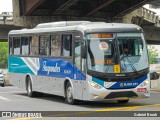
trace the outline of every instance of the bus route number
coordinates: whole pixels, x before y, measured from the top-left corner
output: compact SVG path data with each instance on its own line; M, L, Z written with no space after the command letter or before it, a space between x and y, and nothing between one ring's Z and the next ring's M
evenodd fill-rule
M120 65L114 65L114 73L120 73Z

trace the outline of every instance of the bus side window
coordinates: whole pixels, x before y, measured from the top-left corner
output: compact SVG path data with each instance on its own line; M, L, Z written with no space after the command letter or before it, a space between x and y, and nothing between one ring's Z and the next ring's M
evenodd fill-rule
M21 43L22 55L29 55L29 37L27 36L23 37L21 37Z
M39 51L40 55L49 55L49 36L45 35L44 36L40 36L39 43L40 43L39 46L40 44Z
M38 40L38 36L33 36L31 37L30 46L30 55L38 55L39 54L38 50L39 44Z
M58 56L56 57L60 56L61 50L61 43L60 34L54 34L56 35L51 35L50 39L51 37L51 45L50 50L51 48L50 52L51 50L51 56Z
M20 55L20 37L14 37L13 40L13 51L14 55Z
M62 35L62 56L68 57L72 56L72 35L70 34L65 34L67 35Z

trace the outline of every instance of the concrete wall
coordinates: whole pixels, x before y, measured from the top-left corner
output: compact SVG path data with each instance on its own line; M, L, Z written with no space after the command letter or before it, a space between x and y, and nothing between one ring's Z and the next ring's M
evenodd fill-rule
M124 16L123 17L122 19L123 23L133 23L131 21L133 16L134 18L138 13L138 11L136 10L132 11L131 13Z
M8 38L8 34L11 29L8 28L10 27L0 26L0 40L4 40L3 39L7 40Z
M7 42L8 38L8 35L9 31L14 30L21 29L21 27L14 26L6 25L0 25L0 42L2 40L6 40Z
M144 31L146 40L160 41L160 28L158 28L154 26L146 26L142 27Z
M155 90L160 91L160 79L156 80L151 80L151 89Z
M156 80L151 80L151 87L152 89L160 91L160 79ZM150 71L153 72L157 72L160 76L160 64L150 64Z

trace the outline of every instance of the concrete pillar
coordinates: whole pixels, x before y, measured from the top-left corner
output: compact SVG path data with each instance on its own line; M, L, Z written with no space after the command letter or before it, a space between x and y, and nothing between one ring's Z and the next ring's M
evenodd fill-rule
M20 16L20 5L19 7L20 3L19 5L19 0L12 0L13 10L13 17L16 18Z

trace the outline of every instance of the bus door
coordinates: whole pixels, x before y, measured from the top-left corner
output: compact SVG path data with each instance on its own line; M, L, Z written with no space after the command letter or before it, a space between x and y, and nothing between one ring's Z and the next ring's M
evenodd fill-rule
M74 45L75 49L74 50L74 64L75 68L74 73L74 79L77 80L85 80L85 76L84 78L85 74L85 59L82 58L82 52L81 54L82 48L82 47L84 44L83 38L81 37L79 36L81 35L75 35L75 39L74 42L75 40ZM77 36L80 38L76 38Z
M83 88L84 76L83 69L85 68L81 67L84 65L82 61L83 61L81 57L81 46L84 44L82 40L76 39L75 38L74 47L75 47L74 52L74 60L73 58L74 62L74 84L75 98L79 98L82 99L82 95L83 93L82 94Z

